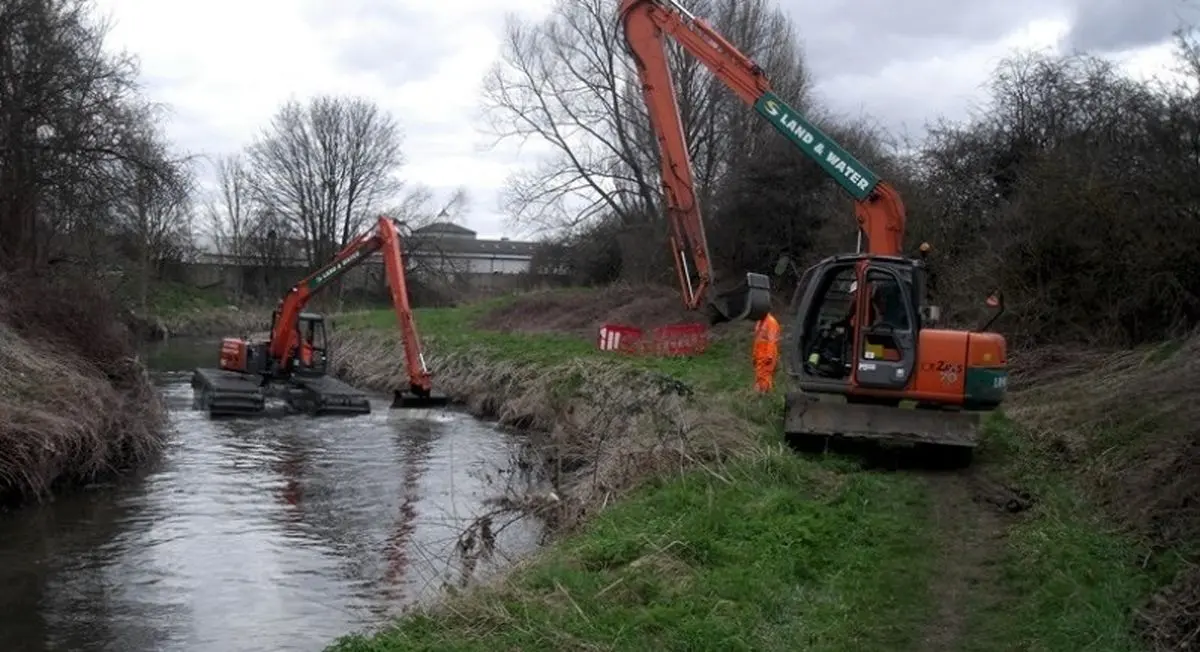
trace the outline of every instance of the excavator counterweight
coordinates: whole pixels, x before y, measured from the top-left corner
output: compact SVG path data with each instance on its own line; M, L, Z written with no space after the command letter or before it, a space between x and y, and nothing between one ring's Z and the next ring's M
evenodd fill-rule
M764 71L705 21L686 10L678 0L622 0L618 11L661 155L660 173L675 260L686 307L695 310L706 304L711 322L761 319L770 309L770 280L762 274L747 274L745 285L728 292L712 292L713 273L690 160L665 43L669 36L833 179L854 199L861 251L824 260L804 272L781 356L796 388L787 395L785 429L789 436L864 439L896 443L937 444L970 451L978 440L979 413L1000 405L1007 388L1006 341L999 334L936 329L938 308L927 303L924 261L904 256L905 208L898 191L776 95Z
M263 413L268 397L282 398L290 409L314 415L353 415L369 413L372 407L367 395L329 374L330 355L324 317L303 310L314 294L376 252L381 252L394 308L401 333L408 379L407 387L395 390L392 408L422 408L445 406L449 398L434 390L409 302L398 225L392 218L380 216L374 228L353 239L327 264L292 287L275 311L269 338L262 341L231 337L222 340L218 368L197 368L192 375L197 409L207 410L212 417Z

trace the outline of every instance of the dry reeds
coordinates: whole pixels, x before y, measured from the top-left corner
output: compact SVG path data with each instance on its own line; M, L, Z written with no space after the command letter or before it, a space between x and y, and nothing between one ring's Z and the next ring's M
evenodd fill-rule
M439 388L475 413L527 431L527 455L543 473L554 492L535 500L529 496L511 496L503 502L535 510L556 533L570 530L613 500L648 479L683 470L705 469L720 478L719 464L730 455L755 449L754 430L722 405L693 397L691 388L672 377L641 370L615 360L574 359L547 366L499 360L482 350L466 350L431 356ZM337 334L337 373L351 383L386 390L404 386L405 380L396 335L377 332L350 332Z
M0 495L7 501L45 498L55 485L66 482L86 482L137 463L156 453L161 445L163 413L160 401L136 355L130 335L117 318L118 313L99 290L81 278L8 277L0 279Z
M243 337L250 333L269 329L271 325L271 308L240 308L233 306L200 310L158 318L154 328L169 336L234 336Z

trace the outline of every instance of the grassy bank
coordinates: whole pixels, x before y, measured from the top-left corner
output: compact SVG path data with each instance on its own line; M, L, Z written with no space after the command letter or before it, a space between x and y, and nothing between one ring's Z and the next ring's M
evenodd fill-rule
M997 590L979 603L975 624L979 632L972 650L1008 650L995 632L1009 632L1016 640L1034 642L1042 649L1078 649L1082 640L1093 650L1183 650L1200 632L1200 581L1195 564L1200 535L1200 427L1200 407L1193 398L1200 389L1200 338L1193 337L1133 351L1110 352L1044 351L1028 357L1022 365L1028 372L1006 418L996 422L990 443L989 471L1014 479L1039 499L1031 515L1008 529Z
M784 451L769 416L781 408L780 398L754 396L744 338L729 336L717 341L707 355L695 360L617 359L596 353L591 342L574 335L495 332L478 327L496 305L419 312L420 324L443 387L489 411L541 430L541 448L583 470L566 486L560 501L573 504L573 518L563 518L563 540L507 580L454 598L446 612L412 618L373 639L350 638L337 649L578 649L592 644L642 649L650 642L673 649L795 649L794 641L808 641L814 649L896 649L914 646L932 604L926 592L907 589L927 585L934 563L926 523L928 491L922 478L848 472L845 460L815 462ZM355 353L367 332L391 334L395 323L388 313L369 313L339 319L339 338L352 348L336 354L358 359L387 360L388 355ZM641 412L635 423L610 421L620 411ZM667 402L646 399L661 392L674 397ZM380 381L379 371L357 378ZM473 360L472 372L460 367L465 359Z
M227 296L215 290L207 290L177 283L159 282L152 286L145 309L133 309L130 325L139 339L151 341L171 336L245 336L251 333L267 330L270 326L272 306L252 305L233 305Z
M1040 365L1062 371L1057 378L1038 373L1036 390L1015 397L1009 415L989 421L980 461L970 473L876 472L847 457L803 458L779 446L780 397L759 398L752 391L745 329L726 328L706 355L693 360L627 359L596 352L588 335L604 309L566 316L582 295L561 293L450 310L419 311L418 319L443 386L477 410L536 430L530 440L560 466L572 467L560 502L572 504L559 541L502 581L454 596L435 611L415 614L372 636L350 636L333 646L337 650L545 649L950 650L1137 650L1168 618L1162 615L1134 616L1155 592L1185 572L1178 542L1168 543L1113 508L1124 501L1103 493L1120 482L1100 471L1114 469L1111 437L1125 437L1129 454L1160 463L1145 445L1163 425L1129 418L1100 422L1101 411L1079 399L1095 394L1063 363ZM342 371L356 380L382 387L397 381L391 313L374 311L340 318L338 336L352 360L372 362ZM1182 358L1159 356L1134 369L1108 358L1093 361L1108 378L1163 372ZM673 385L675 399L646 401L647 388ZM1022 513L1006 513L1005 499L1029 492ZM554 314L556 329L535 327L539 314ZM612 421L622 404L644 416ZM624 318L644 324L651 313L629 309ZM1076 406L1069 425L1059 421L1064 402ZM1065 438L1077 445L1064 454Z
M70 483L85 483L133 466L156 454L161 444L163 412L158 397L135 353L133 338L119 319L119 309L105 294L91 287L87 279L10 277L0 278L0 403L0 499L7 504L44 498L55 488Z

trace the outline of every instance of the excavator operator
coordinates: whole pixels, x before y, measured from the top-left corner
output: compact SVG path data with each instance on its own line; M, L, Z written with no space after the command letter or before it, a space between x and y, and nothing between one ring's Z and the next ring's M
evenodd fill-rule
M822 329L819 337L815 339L807 357L807 365L811 371L820 375L837 379L846 377L849 372L847 363L852 345L851 338L857 323L857 307L858 285L857 281L852 281L848 290L848 305L843 316ZM868 320L872 317L878 318L881 312L877 293L872 292L872 301L869 307Z
M300 332L299 343L298 362L305 367L311 368L314 363L314 342L315 334L313 330L313 326L310 324L306 332Z
M755 325L753 351L753 361L755 372L755 384L756 390L763 393L770 392L773 388L774 378L779 352L779 336L780 330L779 323L773 315L769 313Z
M307 337L302 337L299 354L300 361L304 366L311 367L313 364L314 349L312 341Z
M894 282L875 282L869 283L870 291L869 313L866 325L874 325L880 323L887 323L895 327L903 327L905 320L902 301L899 288ZM834 327L841 327L848 332L853 331L857 323L856 309L857 305L857 293L858 285L856 281L851 283L849 290L849 304L846 315L840 320L834 323Z

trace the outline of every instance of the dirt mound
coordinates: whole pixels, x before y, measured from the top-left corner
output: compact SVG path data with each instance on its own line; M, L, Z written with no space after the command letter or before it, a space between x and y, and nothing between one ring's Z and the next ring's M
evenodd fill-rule
M701 314L684 309L678 290L662 286L619 284L598 289L545 290L521 295L514 300L486 314L477 323L478 328L505 332L558 333L591 336L605 323L619 323L644 328L650 328L676 323L704 322Z
M1200 334L1181 342L1168 343L1152 348L1101 356L1097 354L1051 355L1058 369L1051 375L1036 372L1049 365L1028 364L1026 371L1033 387L1015 395L1010 415L1035 429L1038 444L1049 454L1076 468L1104 505L1127 526L1162 549L1185 546L1200 539L1200 400ZM1183 639L1171 635L1195 637L1200 630L1200 611L1177 609L1179 604L1200 604L1200 572L1183 573L1170 590L1171 600L1157 600L1142 615L1142 624L1159 649L1179 649Z
M118 309L89 279L60 276L52 278L8 276L0 279L0 405L0 500L9 501L45 497L55 484L68 481L87 482L110 471L135 464L157 451L161 441L162 412L159 400L137 356L131 334L118 318Z

